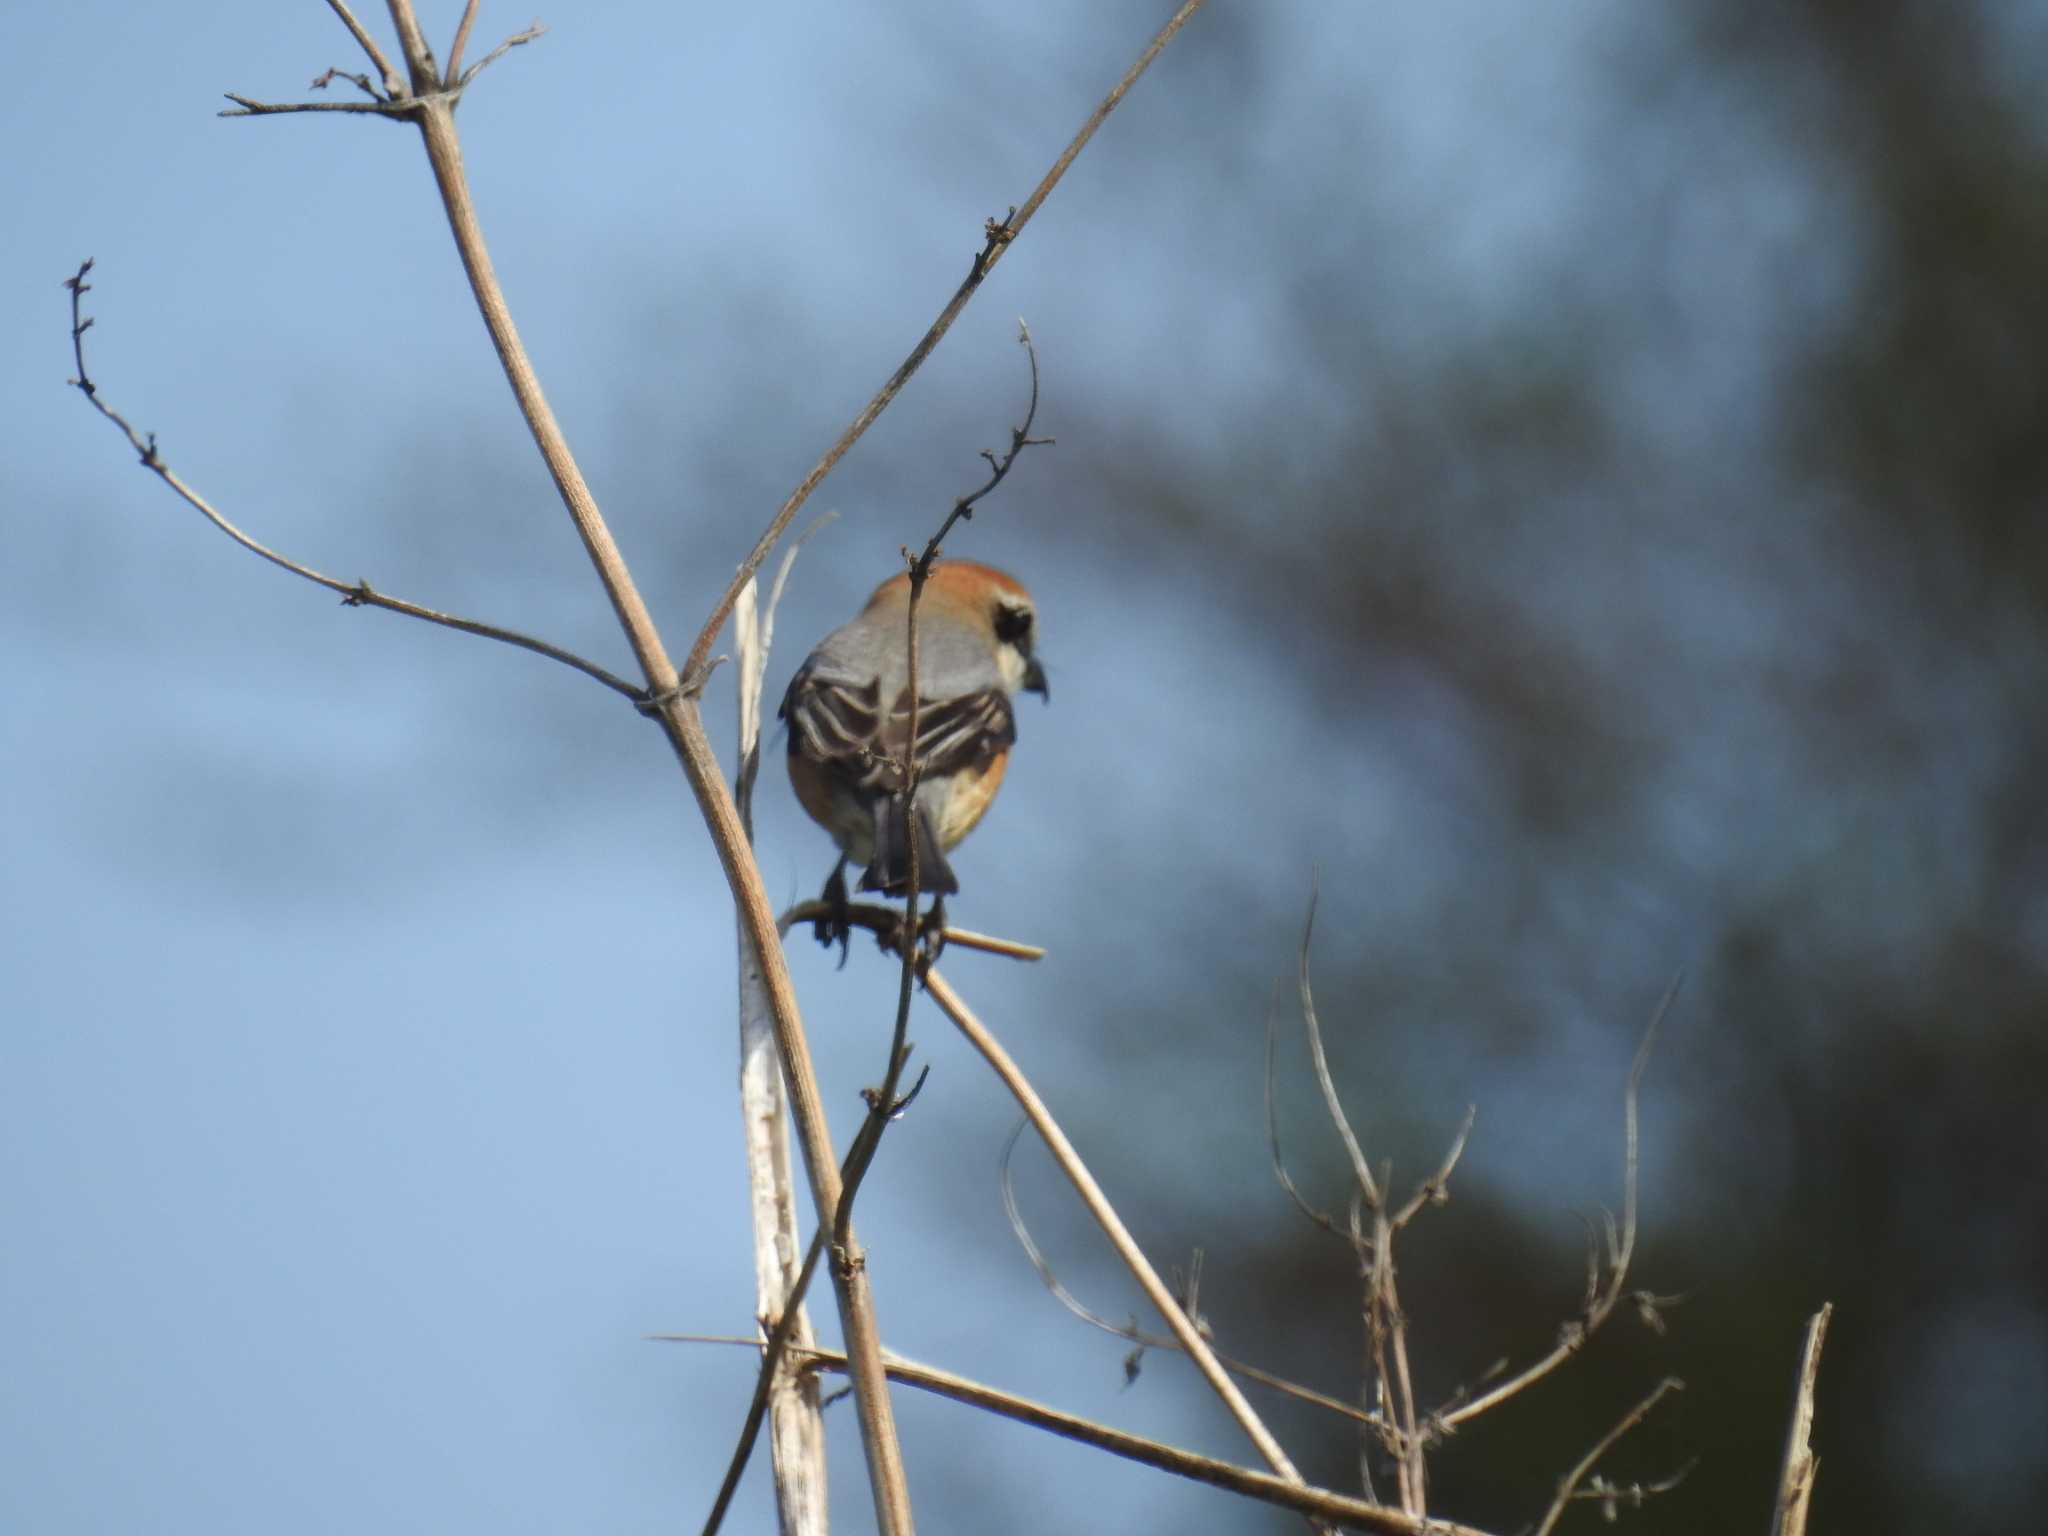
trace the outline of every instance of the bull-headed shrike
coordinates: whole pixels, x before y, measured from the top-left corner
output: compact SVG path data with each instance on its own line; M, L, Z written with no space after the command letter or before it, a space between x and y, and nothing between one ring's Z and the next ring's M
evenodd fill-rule
M859 888L899 897L907 891L911 842L915 840L920 890L941 898L959 888L946 856L981 821L1002 782L1016 731L1012 699L1021 689L1049 697L1046 676L1034 654L1035 609L1027 590L1004 572L969 561L946 561L933 565L918 606L917 788L908 818L899 797L903 763L911 758L907 639L910 576L901 573L877 588L857 618L825 637L796 672L778 713L788 724L788 768L794 791L807 813L829 832L843 855L826 886L826 900L843 906L848 859L865 866ZM819 937L827 943L844 931L819 924Z

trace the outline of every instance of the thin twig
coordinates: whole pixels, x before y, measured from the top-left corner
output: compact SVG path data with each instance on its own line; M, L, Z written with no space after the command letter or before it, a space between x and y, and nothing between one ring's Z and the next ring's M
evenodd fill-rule
M1105 1236L1198 1369L1278 1476L1299 1485L1301 1476L1132 1237L1041 1098L1005 1050L934 967L927 967L923 975L927 992L999 1076L1032 1123Z
M461 61L479 9L480 0L467 0L458 26L443 75L444 86L454 88L461 78Z
M1427 1444L1419 1423L1407 1345L1407 1320L1399 1300L1393 1252L1393 1229L1385 1211L1375 1212L1375 1265L1376 1305L1385 1316L1394 1365L1400 1437L1404 1507L1419 1518L1427 1511Z
M1591 1448L1560 1482L1556 1495L1536 1529L1535 1536L1549 1536L1574 1496L1580 1484L1598 1461L1617 1441L1645 1418L1666 1395L1683 1389L1684 1383L1676 1377L1667 1377L1630 1411Z
M1311 1206L1299 1190L1287 1168L1282 1149L1276 1111L1274 1062L1278 1012L1277 985L1276 995L1268 1011L1265 1035L1264 1076L1264 1104L1271 1164L1277 1180L1298 1211L1313 1224L1324 1230L1342 1236L1335 1221L1328 1213Z
M1092 1310L1065 1286L1033 1238L1017 1203L1011 1166L1016 1146L1029 1121L1021 1117L1005 1142L999 1160L999 1179L1006 1213L1018 1242L1049 1293L1076 1318L1112 1336L1145 1349L1160 1349L1184 1353L1178 1339L1139 1328L1135 1323L1115 1323ZM1295 1382L1217 1350L1217 1359L1234 1375L1268 1387L1290 1397L1363 1424L1378 1425L1374 1416L1350 1403Z
M1444 1430L1454 1429L1521 1392L1578 1352L1611 1314L1622 1297L1637 1235L1639 1134L1638 1121L1640 1085L1661 1026L1677 996L1683 980L1682 975L1671 982L1646 1029L1631 1066L1624 1099L1625 1147L1623 1214L1618 1232L1610 1224L1603 1253L1596 1238L1590 1258L1587 1297L1582 1315L1566 1324L1554 1349L1528 1367L1460 1405L1439 1410L1433 1421Z
M1052 445L1055 439L1031 437L1040 399L1040 377L1035 345L1027 326L1020 317L1018 341L1028 355L1029 395L1023 421L1011 429L1011 447L999 457L987 449L980 455L990 464L990 476L972 491L958 498L911 567L913 602L941 553L943 541L958 522L971 519L974 507L1000 485L1025 447Z
M1443 1520L1417 1521L1393 1509L1333 1491L1293 1482L1135 1435L889 1352L884 1359L891 1380L1111 1452L1126 1459L1285 1509L1328 1520L1351 1528L1397 1536L1486 1536L1475 1528ZM650 1335L654 1341L751 1347L752 1339L698 1334ZM813 1346L792 1352L821 1370L844 1371L844 1355L828 1348Z
M217 115L223 118L237 118L298 113L343 113L380 116L391 120L406 121L416 116L420 105L419 98L407 97L360 102L352 101L329 101L286 103L269 103L234 92L226 92L223 97L237 104L235 109L221 111Z
M1466 1113L1441 1164L1435 1172L1418 1187L1409 1200L1391 1219L1390 1225L1394 1231L1401 1231L1427 1206L1444 1204L1449 1200L1448 1181L1462 1155L1476 1119L1476 1105L1468 1105Z
M1812 1452L1811 1441L1820 1358L1833 1309L1830 1301L1808 1320L1801 1352L1795 1396L1772 1525L1773 1536L1803 1536L1819 1467L1819 1458Z
M379 102L389 100L366 74L346 71L338 68L331 67L310 82L310 89L326 89L336 77L344 79L355 85L371 100Z
M82 338L95 322L82 314L82 298L94 287L85 280L95 263L88 258L63 285L71 292L72 338L77 375L68 381L126 438L141 462L180 498L241 547L276 566L341 596L345 606L377 608L523 649L571 667L629 699L641 700L644 691L599 665L551 643L517 631L436 610L375 591L366 581L347 582L327 575L273 550L240 529L170 468L161 455L155 434L140 434L120 412L108 404L87 370Z
M469 84L487 68L513 49L530 43L545 35L548 29L538 22L509 36L461 74L451 87L458 92Z
M910 1052L907 1030L921 958L918 941L921 878L916 798L925 766L917 756L922 698L918 621L922 595L940 553L941 541L956 523L971 516L972 507L1001 483L1024 448L1046 441L1029 436L1039 402L1038 363L1029 331L1020 321L1020 339L1029 359L1030 397L1022 425L1012 429L1012 446L1000 460L987 454L992 474L979 488L958 500L908 570L909 588L906 609L906 694L908 702L903 761L898 766L896 792L906 833L906 874L901 932L899 985L888 1056L881 1084L869 1096L869 1117L849 1159L838 1217L841 1228L850 1221L855 1200L888 1124L901 1112L897 1095Z
M387 97L396 97L404 93L404 82L374 39L356 18L345 0L328 0L328 4L378 71Z
M1310 978L1309 958L1318 897L1318 889L1312 884L1311 898L1298 953L1298 988L1314 1073L1324 1099L1327 1112L1344 1145L1367 1208L1378 1212L1384 1198L1342 1105L1329 1068L1315 1006Z
M760 1347L761 1356L753 1392L736 1445L703 1528L703 1536L717 1536L758 1440L759 1432L771 1403L773 1388L799 1331L809 1333L802 1303L823 1252L826 1227L817 1227L795 1280L788 1289L783 1308Z
M758 569L809 496L893 400L934 349L1098 129L1157 56L1201 6L1205 0L1186 0L1092 113L1021 206L999 221L989 220L982 248L973 261L970 271L924 336L779 508L710 613L686 661L685 673L695 674L704 664L744 581Z

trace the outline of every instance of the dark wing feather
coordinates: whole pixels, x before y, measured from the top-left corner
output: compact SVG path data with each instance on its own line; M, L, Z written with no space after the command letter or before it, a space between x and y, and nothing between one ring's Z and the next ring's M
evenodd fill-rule
M918 758L926 777L942 777L963 769L985 767L991 758L1015 742L1015 722L1010 700L999 690L993 689L942 700L926 700L918 712ZM908 708L901 704L891 721L892 735L899 741L908 726Z
M862 685L828 675L807 664L792 680L778 714L789 723L791 752L802 751L817 762L838 766L858 784L876 782L886 767L876 755L881 724L878 681L871 679Z

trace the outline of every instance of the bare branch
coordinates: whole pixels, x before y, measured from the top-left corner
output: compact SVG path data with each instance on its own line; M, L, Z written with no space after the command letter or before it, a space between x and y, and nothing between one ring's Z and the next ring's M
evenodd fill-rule
M479 9L480 0L467 0L458 26L443 75L443 84L452 89L461 79L461 61Z
M305 102L297 103L270 103L229 91L223 96L237 105L235 109L222 111L216 115L225 118L237 118L298 113L343 113L380 116L392 120L405 121L415 117L419 106L418 99L403 97L394 100Z
M329 5L377 70L382 81L386 98L394 98L404 94L404 82L374 39L356 18L345 0L328 0Z
M1582 1315L1566 1324L1554 1349L1533 1364L1463 1404L1439 1410L1434 1421L1446 1431L1477 1417L1533 1384L1580 1350L1611 1314L1622 1297L1637 1235L1639 1138L1638 1111L1640 1085L1661 1025L1676 999L1683 976L1674 978L1656 1009L1631 1064L1624 1100L1625 1150L1623 1214L1618 1230L1607 1222L1604 1259L1597 1238L1589 1239L1594 1250L1589 1256L1587 1297Z
M1159 1349L1185 1353L1177 1339L1143 1330L1133 1323L1117 1324L1096 1313L1064 1286L1031 1235L1016 1200L1011 1168L1015 1147L1029 1120L1021 1118L1004 1143L999 1162L999 1176L1005 1210L1015 1235L1048 1292L1079 1320L1142 1349ZM1349 1403L1294 1382L1218 1351L1217 1358L1231 1374L1259 1383L1298 1400L1368 1425L1376 1423L1371 1415ZM1187 1311L1195 1312L1192 1296L1185 1303ZM1202 1321L1196 1317L1198 1331Z
M1055 439L1031 437L1040 398L1040 377L1035 345L1026 324L1020 317L1018 341L1027 353L1029 372L1029 397L1022 423L1012 428L1011 446L1000 458L987 449L981 453L992 469L988 479L971 492L958 499L911 567L913 595L919 591L932 565L940 555L942 542L958 522L971 519L973 508L1004 480L1020 453L1027 447L1051 445Z
M799 1331L809 1334L808 1323L802 1304L824 1248L825 1227L820 1226L814 1234L797 1277L789 1289L784 1307L761 1346L761 1359L754 1390L737 1443L703 1528L703 1536L717 1536L754 1448L771 1403L774 1385Z
M1286 1166L1278 1128L1274 1089L1274 1060L1278 1009L1276 996L1268 1012L1265 1043L1264 1101L1271 1163L1277 1180L1297 1209L1310 1222L1326 1231L1340 1235L1334 1219L1330 1215L1311 1206L1297 1188Z
M1600 1439L1560 1482L1557 1493L1536 1530L1535 1536L1549 1536L1582 1482L1598 1461L1618 1440L1645 1418L1666 1395L1683 1389L1683 1382L1676 1377L1667 1377Z
M1317 901L1317 890L1313 887L1298 954L1298 987L1314 1073L1323 1095L1327 1111L1342 1140L1352 1165L1353 1173L1368 1208L1377 1211L1382 1207L1382 1193L1344 1110L1329 1069L1311 987L1309 959Z
M451 87L458 92L469 84L484 70L514 48L523 46L546 34L548 28L537 22L520 31L509 36L461 74ZM451 73L454 65L451 60Z
M982 249L974 259L967 277L911 352L798 485L770 521L708 617L686 661L685 673L694 673L703 665L743 582L758 569L809 496L893 400L933 350L1091 138L1157 56L1201 6L1205 0L1186 0L1092 113L1022 205L1000 221L989 220Z
M108 404L87 370L82 338L95 322L82 314L82 299L94 286L85 280L95 264L88 258L63 285L71 292L72 330L76 376L68 381L128 440L143 466L235 543L273 565L341 596L344 606L377 608L523 649L571 667L629 699L640 700L643 690L599 665L551 643L517 631L436 610L375 591L366 581L347 582L327 575L273 550L240 529L170 468L161 455L155 434L140 434L121 413Z
M1096 1447L1144 1465L1346 1527L1393 1536L1487 1536L1475 1528L1444 1520L1416 1520L1396 1510L1340 1493L1293 1482L1134 1435L934 1367L914 1362L891 1352L884 1356L889 1379ZM752 1347L752 1339L692 1334L650 1335L655 1341ZM822 1370L844 1371L843 1354L816 1346L795 1352Z
M1810 1447L1820 1358L1832 1312L1832 1302L1825 1304L1807 1323L1800 1359L1794 1406L1773 1517L1772 1536L1804 1536L1819 1460Z
M932 965L923 971L926 990L1003 1081L1030 1120L1100 1228L1193 1362L1275 1472L1290 1483L1301 1484L1301 1475L1239 1389L1175 1297L1142 1252L1038 1094L1000 1044Z
M1468 1108L1443 1162L1435 1172L1419 1186L1410 1199L1392 1218L1391 1225L1396 1232L1406 1227L1425 1206L1445 1204L1448 1200L1448 1181L1462 1155L1476 1119L1476 1104Z
M331 67L310 82L310 88L324 90L337 78L344 79L355 85L371 100L380 102L390 99L364 74L350 72Z

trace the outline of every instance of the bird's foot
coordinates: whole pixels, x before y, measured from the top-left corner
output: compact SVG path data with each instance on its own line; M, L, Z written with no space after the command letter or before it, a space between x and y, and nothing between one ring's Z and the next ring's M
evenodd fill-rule
M831 910L816 920L813 926L814 936L823 947L829 949L836 943L841 949L839 968L844 969L850 950L851 920L849 895L844 875L846 860L842 857L827 880L820 900Z

